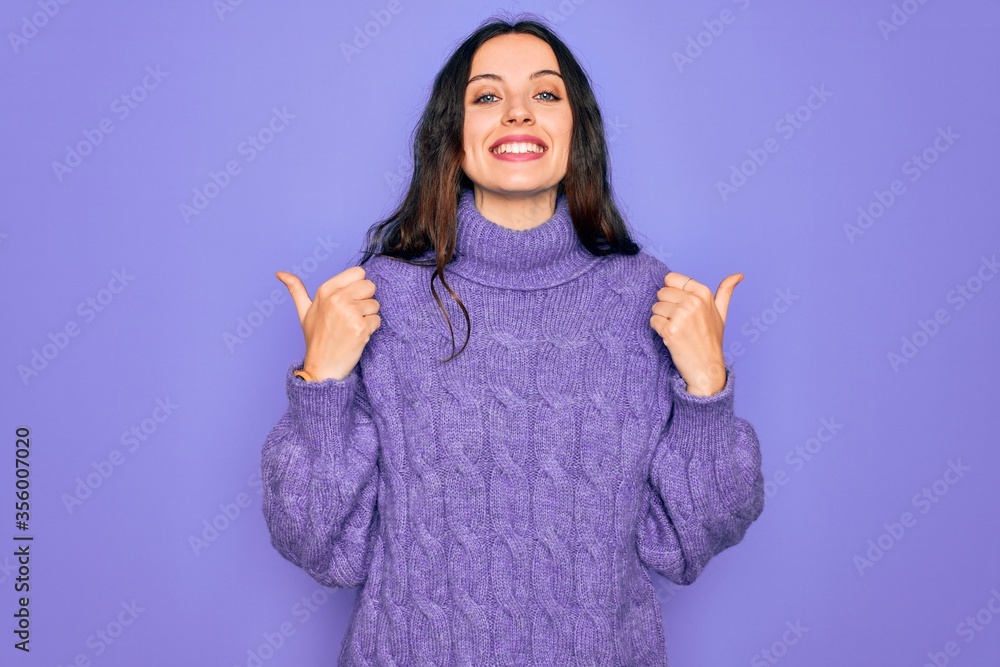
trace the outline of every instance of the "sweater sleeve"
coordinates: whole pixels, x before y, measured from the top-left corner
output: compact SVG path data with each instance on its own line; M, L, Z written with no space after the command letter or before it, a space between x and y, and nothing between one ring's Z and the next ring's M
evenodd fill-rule
M657 401L660 408L668 410L666 422L651 460L646 489L648 500L637 538L640 558L645 564L675 583L685 585L692 583L714 555L740 542L749 526L763 512L764 490L759 441L750 423L734 415L733 370L726 365L726 385L711 397L688 394L684 380L671 361L667 361L667 369L657 386Z
M292 373L302 366L299 361L288 368L285 381L290 406L267 436L262 449L263 511L273 546L287 559L304 570L321 584L332 587L354 587L364 582L370 560L377 522L378 464L378 440L359 365L343 380L328 379L318 382L306 382Z

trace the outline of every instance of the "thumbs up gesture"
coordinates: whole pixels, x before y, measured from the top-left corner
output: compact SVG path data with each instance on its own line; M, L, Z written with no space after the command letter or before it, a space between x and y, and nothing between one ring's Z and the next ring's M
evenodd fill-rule
M317 288L315 299L310 299L304 285L296 275L281 271L274 274L288 289L295 304L303 331L306 347L303 368L319 380L333 378L339 381L347 377L356 365L371 335L380 326L379 305L373 297L376 287L372 281L365 279L365 270L360 266L352 266L324 282Z
M725 319L734 288L744 278L743 274L732 274L722 280L715 296L707 286L677 272L668 272L664 279L664 286L657 291L657 301L653 304L650 325L662 338L669 351L675 367L686 382L688 393L700 396L709 396L722 390L727 382L722 344Z

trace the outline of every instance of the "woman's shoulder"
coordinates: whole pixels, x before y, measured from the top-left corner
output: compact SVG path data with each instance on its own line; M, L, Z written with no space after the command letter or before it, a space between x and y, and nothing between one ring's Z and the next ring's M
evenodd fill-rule
M389 281L407 280L417 275L422 275L427 272L433 271L433 266L429 267L419 265L433 261L433 253L429 251L413 259L404 259L381 254L373 255L361 266L366 271L366 276L374 282L376 277Z
M645 250L640 250L637 254L627 255L619 253L607 256L600 264L604 269L604 280L617 287L628 290L634 289L644 292L651 288L655 291L663 286L665 276L671 270L665 262L658 257Z
M366 278L375 284L374 298L380 303L380 314L384 324L392 328L396 325L406 328L415 319L426 317L425 306L433 301L429 285L429 278L435 268L422 266L411 262L428 262L426 253L412 260L401 259L385 255L372 255L362 266L366 273ZM433 253L428 256L433 260Z

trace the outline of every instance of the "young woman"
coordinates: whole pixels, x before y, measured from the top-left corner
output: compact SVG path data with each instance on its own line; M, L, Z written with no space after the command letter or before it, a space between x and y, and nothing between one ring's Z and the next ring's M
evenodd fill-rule
M740 273L725 278L714 296L708 287L667 267L634 244L612 198L603 122L587 76L564 43L539 21L485 23L461 44L438 75L414 140L414 172L407 195L395 214L369 229L364 260L322 283L311 300L298 277L278 272L295 302L307 345L304 359L289 366L285 380L290 405L263 444L264 512L274 548L328 587L361 587L340 653L341 665L666 665L662 618L646 566L679 584L691 584L714 555L738 542L764 508L759 443L751 424L733 414L733 371L723 363L722 341L726 309ZM442 300L434 280L450 295Z

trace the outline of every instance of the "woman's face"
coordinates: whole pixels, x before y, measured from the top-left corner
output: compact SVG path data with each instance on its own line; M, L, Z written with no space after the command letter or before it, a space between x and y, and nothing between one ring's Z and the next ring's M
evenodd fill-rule
M512 34L494 37L483 43L473 57L470 79L465 94L462 168L467 176L481 188L507 196L538 194L557 187L567 171L573 120L566 91L554 53L547 43L533 35Z

